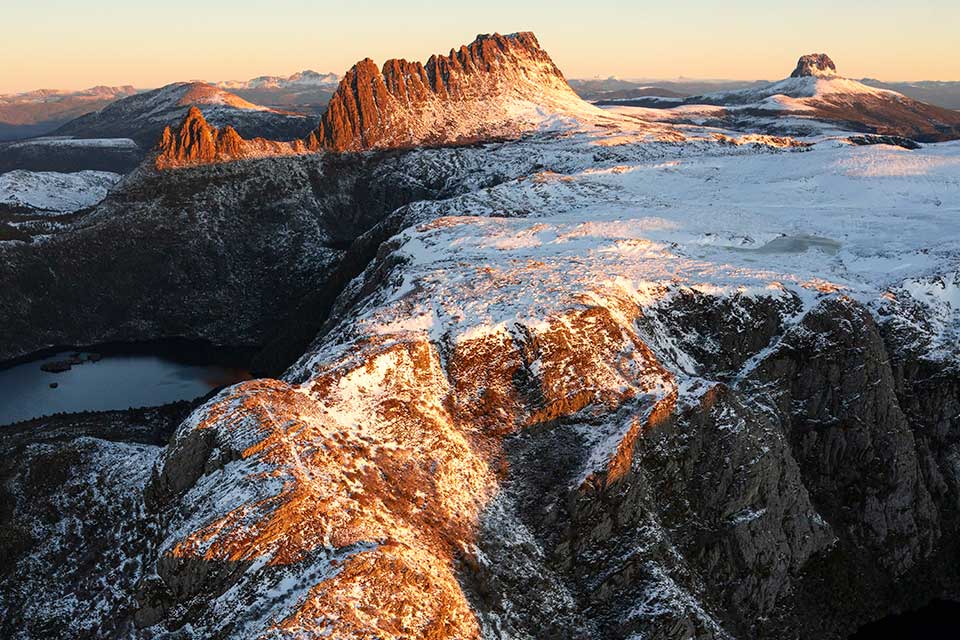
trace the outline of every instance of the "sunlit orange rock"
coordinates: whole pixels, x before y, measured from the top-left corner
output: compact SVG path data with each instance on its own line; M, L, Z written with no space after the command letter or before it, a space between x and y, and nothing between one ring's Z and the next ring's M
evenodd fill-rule
M225 162L247 158L292 155L306 153L311 150L301 141L287 142L272 141L259 138L245 140L229 125L219 130L208 123L199 108L192 106L181 124L176 130L168 126L163 131L155 149L156 153L155 166L159 169L167 169Z
M511 106L522 102L541 103L552 110L563 103L580 102L532 33L523 32L509 35L479 35L472 43L450 51L447 56L433 55L425 64L398 59L390 59L380 68L369 58L362 60L347 72L331 100L316 132L316 145L331 151L355 151L377 148L411 147L420 144L442 144L466 142L517 133L525 128L522 119L515 121Z

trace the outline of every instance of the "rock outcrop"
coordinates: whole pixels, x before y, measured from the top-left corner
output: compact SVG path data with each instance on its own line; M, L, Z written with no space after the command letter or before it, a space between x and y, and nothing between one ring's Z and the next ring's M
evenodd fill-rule
M186 116L176 131L168 126L164 129L156 148L155 166L159 169L164 169L229 161L255 157L293 155L309 152L303 141L283 142L273 141L256 138L252 140L245 140L229 125L219 130L208 123L200 110L195 106L190 108Z
M591 107L579 99L531 32L507 35L480 35L470 44L451 51L447 56L433 55L425 64L398 59L388 60L381 69L369 58L359 62L347 72L330 102L314 138L308 145L333 151L345 151L458 143L516 135L531 128L548 116L591 111Z
M836 65L828 55L823 53L817 54L808 54L801 57L790 77L796 78L803 77L831 77L837 75Z

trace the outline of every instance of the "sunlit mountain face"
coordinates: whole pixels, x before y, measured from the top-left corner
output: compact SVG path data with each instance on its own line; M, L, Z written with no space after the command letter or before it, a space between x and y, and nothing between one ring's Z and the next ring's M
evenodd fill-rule
M805 54L785 80L691 92L610 81L570 83L533 33L488 34L422 62L362 59L341 76L311 72L216 83L184 82L123 96L40 137L0 146L0 418L0 492L0 636L14 638L656 639L849 638L895 623L912 632L950 622L957 581L960 367L960 122L951 111L843 76L827 54Z

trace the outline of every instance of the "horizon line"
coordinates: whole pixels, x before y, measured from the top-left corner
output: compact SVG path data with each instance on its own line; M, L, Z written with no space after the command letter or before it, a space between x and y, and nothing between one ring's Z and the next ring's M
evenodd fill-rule
M176 80L156 85L139 85L133 82L113 84L104 83L82 86L45 86L2 92L0 96L5 97L16 96L45 91L64 92L80 92L101 87L110 88L131 87L139 92L149 91L180 83L202 83L215 86L220 83L251 81L263 77L287 78L298 73L310 71L323 75L335 75L341 80L346 72L320 71L309 68L303 68L288 74L258 74L243 80L235 78L216 80L208 80L196 78ZM787 77L772 80L768 78L698 77L689 76L657 77L610 75L597 74L590 76L580 75L565 77L566 81L609 80L619 80L627 82L646 83L666 82L673 83L693 82L710 83L723 83L740 82L747 83L776 82ZM853 80L870 80L891 84L924 83L960 83L960 79L953 80L935 79L923 77L915 79L897 79L889 80L870 75L857 77L841 76ZM226 92L232 89L223 88Z

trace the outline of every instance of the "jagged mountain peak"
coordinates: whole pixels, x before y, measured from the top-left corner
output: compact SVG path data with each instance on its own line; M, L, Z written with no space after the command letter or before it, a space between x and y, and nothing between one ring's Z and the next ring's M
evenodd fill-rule
M190 106L179 127L175 130L169 126L165 127L155 148L157 154L154 165L159 169L166 169L236 160L251 157L293 155L308 151L302 141L280 142L255 138L251 140L244 140L233 127L228 125L219 129L209 124L198 106Z
M508 34L480 34L469 44L453 49L446 55L432 55L425 64L401 59L389 59L380 68L370 57L359 61L345 74L321 121L316 137L319 147L335 151L353 151L376 148L407 147L423 144L445 144L509 136L528 130L557 113L585 112L593 109L578 98L532 32Z
M790 77L794 78L805 77L834 77L838 75L836 66L833 60L825 53L814 53L801 56L794 71L792 72Z
M164 129L157 147L158 154L157 167L165 167L187 162L209 162L215 160L220 154L219 143L221 139L235 141L239 138L233 128L228 126L220 130L210 126L197 106L191 106L177 131L168 126Z

